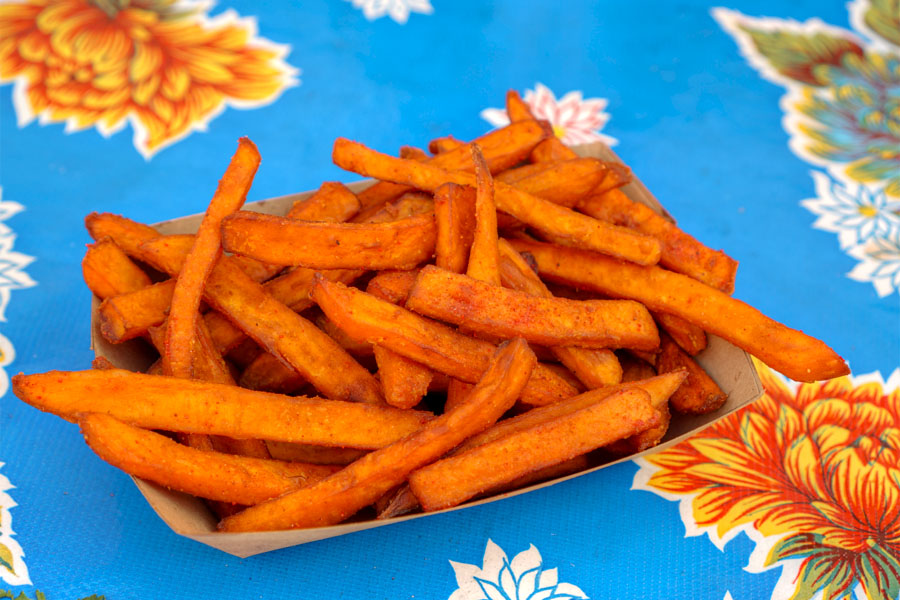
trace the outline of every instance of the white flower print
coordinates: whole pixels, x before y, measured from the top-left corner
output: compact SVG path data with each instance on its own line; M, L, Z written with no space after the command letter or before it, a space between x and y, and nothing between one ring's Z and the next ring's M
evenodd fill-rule
M10 585L16 586L31 585L28 570L23 560L24 552L17 542L12 538L14 531L12 531L10 510L17 505L5 491L14 488L4 475L0 474L0 579ZM0 334L0 341L6 339ZM5 464L0 462L0 469Z
M430 3L430 0L350 0L355 8L362 9L364 15L367 20L373 21L387 15L396 22L402 25L406 23L411 12L428 15L433 14L433 8Z
M846 253L861 261L846 275L851 279L862 282L871 282L874 286L879 297L885 297L900 289L900 231L891 236L884 238L870 238L866 243L850 248Z
M37 284L23 270L34 258L12 250L16 235L4 222L23 210L24 206L18 203L2 200L2 188L0 188L0 321L5 321L4 312L13 289L23 289ZM13 537L10 510L17 505L5 491L13 488L6 477L0 474L0 580L14 586L31 584L24 560L24 551ZM4 396L9 388L9 378L5 368L11 364L15 357L14 347L8 338L0 333L0 397Z
M15 289L22 289L37 285L23 269L33 261L33 257L12 250L16 237L12 230L2 222L24 210L23 206L15 202L2 200L2 188L0 188L0 322L5 321L5 310L10 298L11 291Z
M841 248L845 249L864 243L873 238L886 238L900 230L900 201L888 197L882 186L878 187L870 187L864 184L838 181L821 172L812 171L817 197L802 201L801 205L819 216L813 226L819 229L837 233Z
M9 377L4 368L8 366L13 362L15 356L15 350L8 338L0 334L0 397L3 397L9 389Z
M610 118L609 114L603 112L609 102L603 98L592 98L584 99L581 91L570 91L558 100L550 89L538 82L533 90L526 90L523 99L529 106L535 118L550 121L556 134L566 145L573 145L601 141L610 146L617 144L618 140L600 132ZM497 128L510 124L505 109L489 108L481 111L481 117Z
M481 568L475 565L450 561L456 576L458 588L448 600L565 600L586 599L587 597L581 589L569 583L558 583L557 568L544 570L541 555L533 544L509 561L506 554L499 546L489 539L487 542Z

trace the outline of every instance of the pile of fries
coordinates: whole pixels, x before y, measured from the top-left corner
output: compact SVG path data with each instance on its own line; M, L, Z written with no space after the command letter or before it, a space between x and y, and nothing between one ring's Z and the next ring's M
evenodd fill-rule
M339 183L326 183L282 217L240 211L261 159L254 144L242 138L195 235L163 235L149 226L110 214L90 214L85 222L93 240L82 263L85 281L101 303L96 315L104 338L115 344L142 337L160 356L145 374L121 370L99 357L88 371L18 375L12 380L15 394L29 404L79 424L89 446L106 461L131 474L207 500L227 533L327 526L353 518L381 518L451 507L470 500L583 470L610 458L654 447L664 437L673 413L701 415L721 408L727 397L692 357L705 350L708 332L722 337L797 381L819 380L847 374L846 363L823 343L778 323L731 296L737 263L720 251L712 250L621 190L631 179L623 165L580 157L554 137L547 124L535 120L517 93L507 94L510 125L467 144L447 137L430 143L431 154L405 147L396 159L342 138L334 143L335 164L378 181L357 195Z

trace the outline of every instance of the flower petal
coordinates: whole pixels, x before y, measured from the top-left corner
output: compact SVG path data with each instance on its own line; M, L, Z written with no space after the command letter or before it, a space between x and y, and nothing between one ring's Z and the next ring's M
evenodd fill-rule
M825 498L827 493L819 449L808 435L801 435L788 447L784 457L784 466L791 483L803 494L814 498Z
M508 562L505 562L501 570L498 582L504 594L504 597L510 600L516 600L516 581Z
M521 552L514 557L510 564L514 576L517 580L527 571L541 567L542 561L541 555L535 546L531 544L528 549Z
M550 569L542 570L540 574L538 585L540 589L551 587L551 588L556 586L558 582L558 573L556 567Z
M159 46L153 43L146 43L138 41L134 43L134 52L131 61L129 74L132 81L139 82L144 80L157 73L160 69L163 63L163 53Z

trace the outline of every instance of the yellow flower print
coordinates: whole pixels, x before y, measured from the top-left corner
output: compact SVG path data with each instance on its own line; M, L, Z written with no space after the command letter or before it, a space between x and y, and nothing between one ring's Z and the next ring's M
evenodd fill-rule
M645 458L635 484L668 498L681 497L690 503L691 527L712 528L720 540L747 526L774 542L760 567L768 568L788 559L800 559L792 599L809 599L821 591L825 599L850 598L858 586L866 598L897 598L900 585L900 387L887 392L879 382L855 383L846 377L825 382L799 385L794 393L762 364L756 363L767 392L759 401L728 417L678 445Z
M289 48L256 37L254 20L239 18L232 10L209 19L199 5L186 5L170 0L31 0L0 5L0 83L15 82L13 96L20 127L37 118L42 124L64 122L70 132L95 126L105 137L132 123L135 147L146 157L197 130L201 130L227 106L250 108L273 102L284 89L296 84L297 71L282 60Z

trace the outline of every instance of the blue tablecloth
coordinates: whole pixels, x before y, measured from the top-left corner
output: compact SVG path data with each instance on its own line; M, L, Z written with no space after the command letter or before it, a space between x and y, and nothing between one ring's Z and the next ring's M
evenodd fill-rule
M899 597L900 577L900 13L892 0L815 1L733 0L723 9L702 0L655 3L407 0L311 0L300 3L222 2L216 5L164 0L17 0L0 4L0 296L0 461L0 589L56 600L102 595L108 598L578 598L792 598ZM850 362L852 377L801 387L762 368L767 397L679 447L502 502L240 560L177 536L154 515L129 479L88 450L75 426L19 402L7 389L11 373L89 368L89 294L80 278L87 212L109 211L150 223L204 210L239 136L252 137L264 156L249 201L317 188L323 180L355 180L330 163L331 143L340 135L388 152L446 135L469 140L500 124L505 91L516 88L568 143L605 139L622 156L688 232L740 261L735 295L778 320L824 340Z

